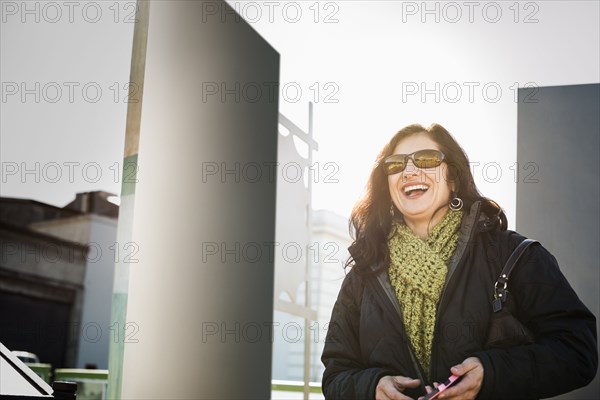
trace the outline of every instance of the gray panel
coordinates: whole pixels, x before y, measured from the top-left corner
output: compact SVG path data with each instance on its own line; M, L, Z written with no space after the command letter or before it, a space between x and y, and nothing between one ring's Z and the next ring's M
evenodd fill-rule
M271 375L271 349L270 324L273 318L273 243L275 239L276 176L272 168L277 159L277 139L279 55L223 2L179 1L151 2L141 123L132 236L139 250L134 257L140 262L131 265L127 321L137 327L131 342L125 342L122 398L264 399L270 397Z
M599 184L600 84L544 87L534 94L531 89L519 89L518 128L518 160L520 173L517 188L517 209L516 228L520 233L537 239L555 255L563 272L582 300L595 315L598 320L600 314L599 231ZM597 398L599 391L599 375L589 386L557 398L586 399Z

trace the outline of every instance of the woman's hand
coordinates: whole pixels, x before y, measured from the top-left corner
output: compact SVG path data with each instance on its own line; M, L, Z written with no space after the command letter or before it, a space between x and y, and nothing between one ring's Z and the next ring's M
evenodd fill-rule
M463 377L461 381L442 392L438 397L439 399L452 400L462 399L460 400L475 399L480 390L483 381L484 371L483 366L479 358L473 357L469 357L459 364L451 368L452 374Z
M384 376L378 382L375 395L376 400L407 400L412 398L406 396L401 392L408 388L417 388L420 384L420 380L401 376Z

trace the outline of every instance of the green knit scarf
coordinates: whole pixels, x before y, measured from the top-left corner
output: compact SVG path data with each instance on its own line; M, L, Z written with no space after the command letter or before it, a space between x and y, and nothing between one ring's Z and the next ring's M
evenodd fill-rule
M447 273L447 264L455 251L459 235L459 228L462 216L462 211L449 211L444 217L433 229L427 239L420 239L405 224L394 222L388 243L391 263L389 269L389 278L401 306L405 327L416 354L415 354L427 378L429 373L432 343L438 302L440 297Z

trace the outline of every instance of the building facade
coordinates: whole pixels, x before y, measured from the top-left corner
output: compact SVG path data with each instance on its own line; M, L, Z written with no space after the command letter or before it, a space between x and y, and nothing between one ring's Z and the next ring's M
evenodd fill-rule
M113 195L103 192L79 193L74 201L62 208L30 200L7 198L0 199L0 341L11 350L25 350L37 354L41 362L48 363L56 367L85 367L108 368L108 345L111 338L110 311L115 257L131 256L115 242L118 206L107 200Z

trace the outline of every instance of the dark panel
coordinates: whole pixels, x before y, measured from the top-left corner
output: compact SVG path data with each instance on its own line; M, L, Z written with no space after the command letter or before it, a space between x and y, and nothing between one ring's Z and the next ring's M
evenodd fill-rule
M70 308L69 304L40 299L32 297L0 291L0 340L8 349L13 350L29 351L38 355L40 362L52 364L56 368L64 367L67 338L68 321Z
M555 255L563 272L582 300L598 318L600 309L598 292L600 283L599 264L599 212L600 84L542 87L537 91L533 89L520 89L519 94L518 119L518 160L520 173L517 188L517 204L516 227L520 233L537 239ZM581 399L597 398L599 391L599 379L598 374L590 386L558 398Z

